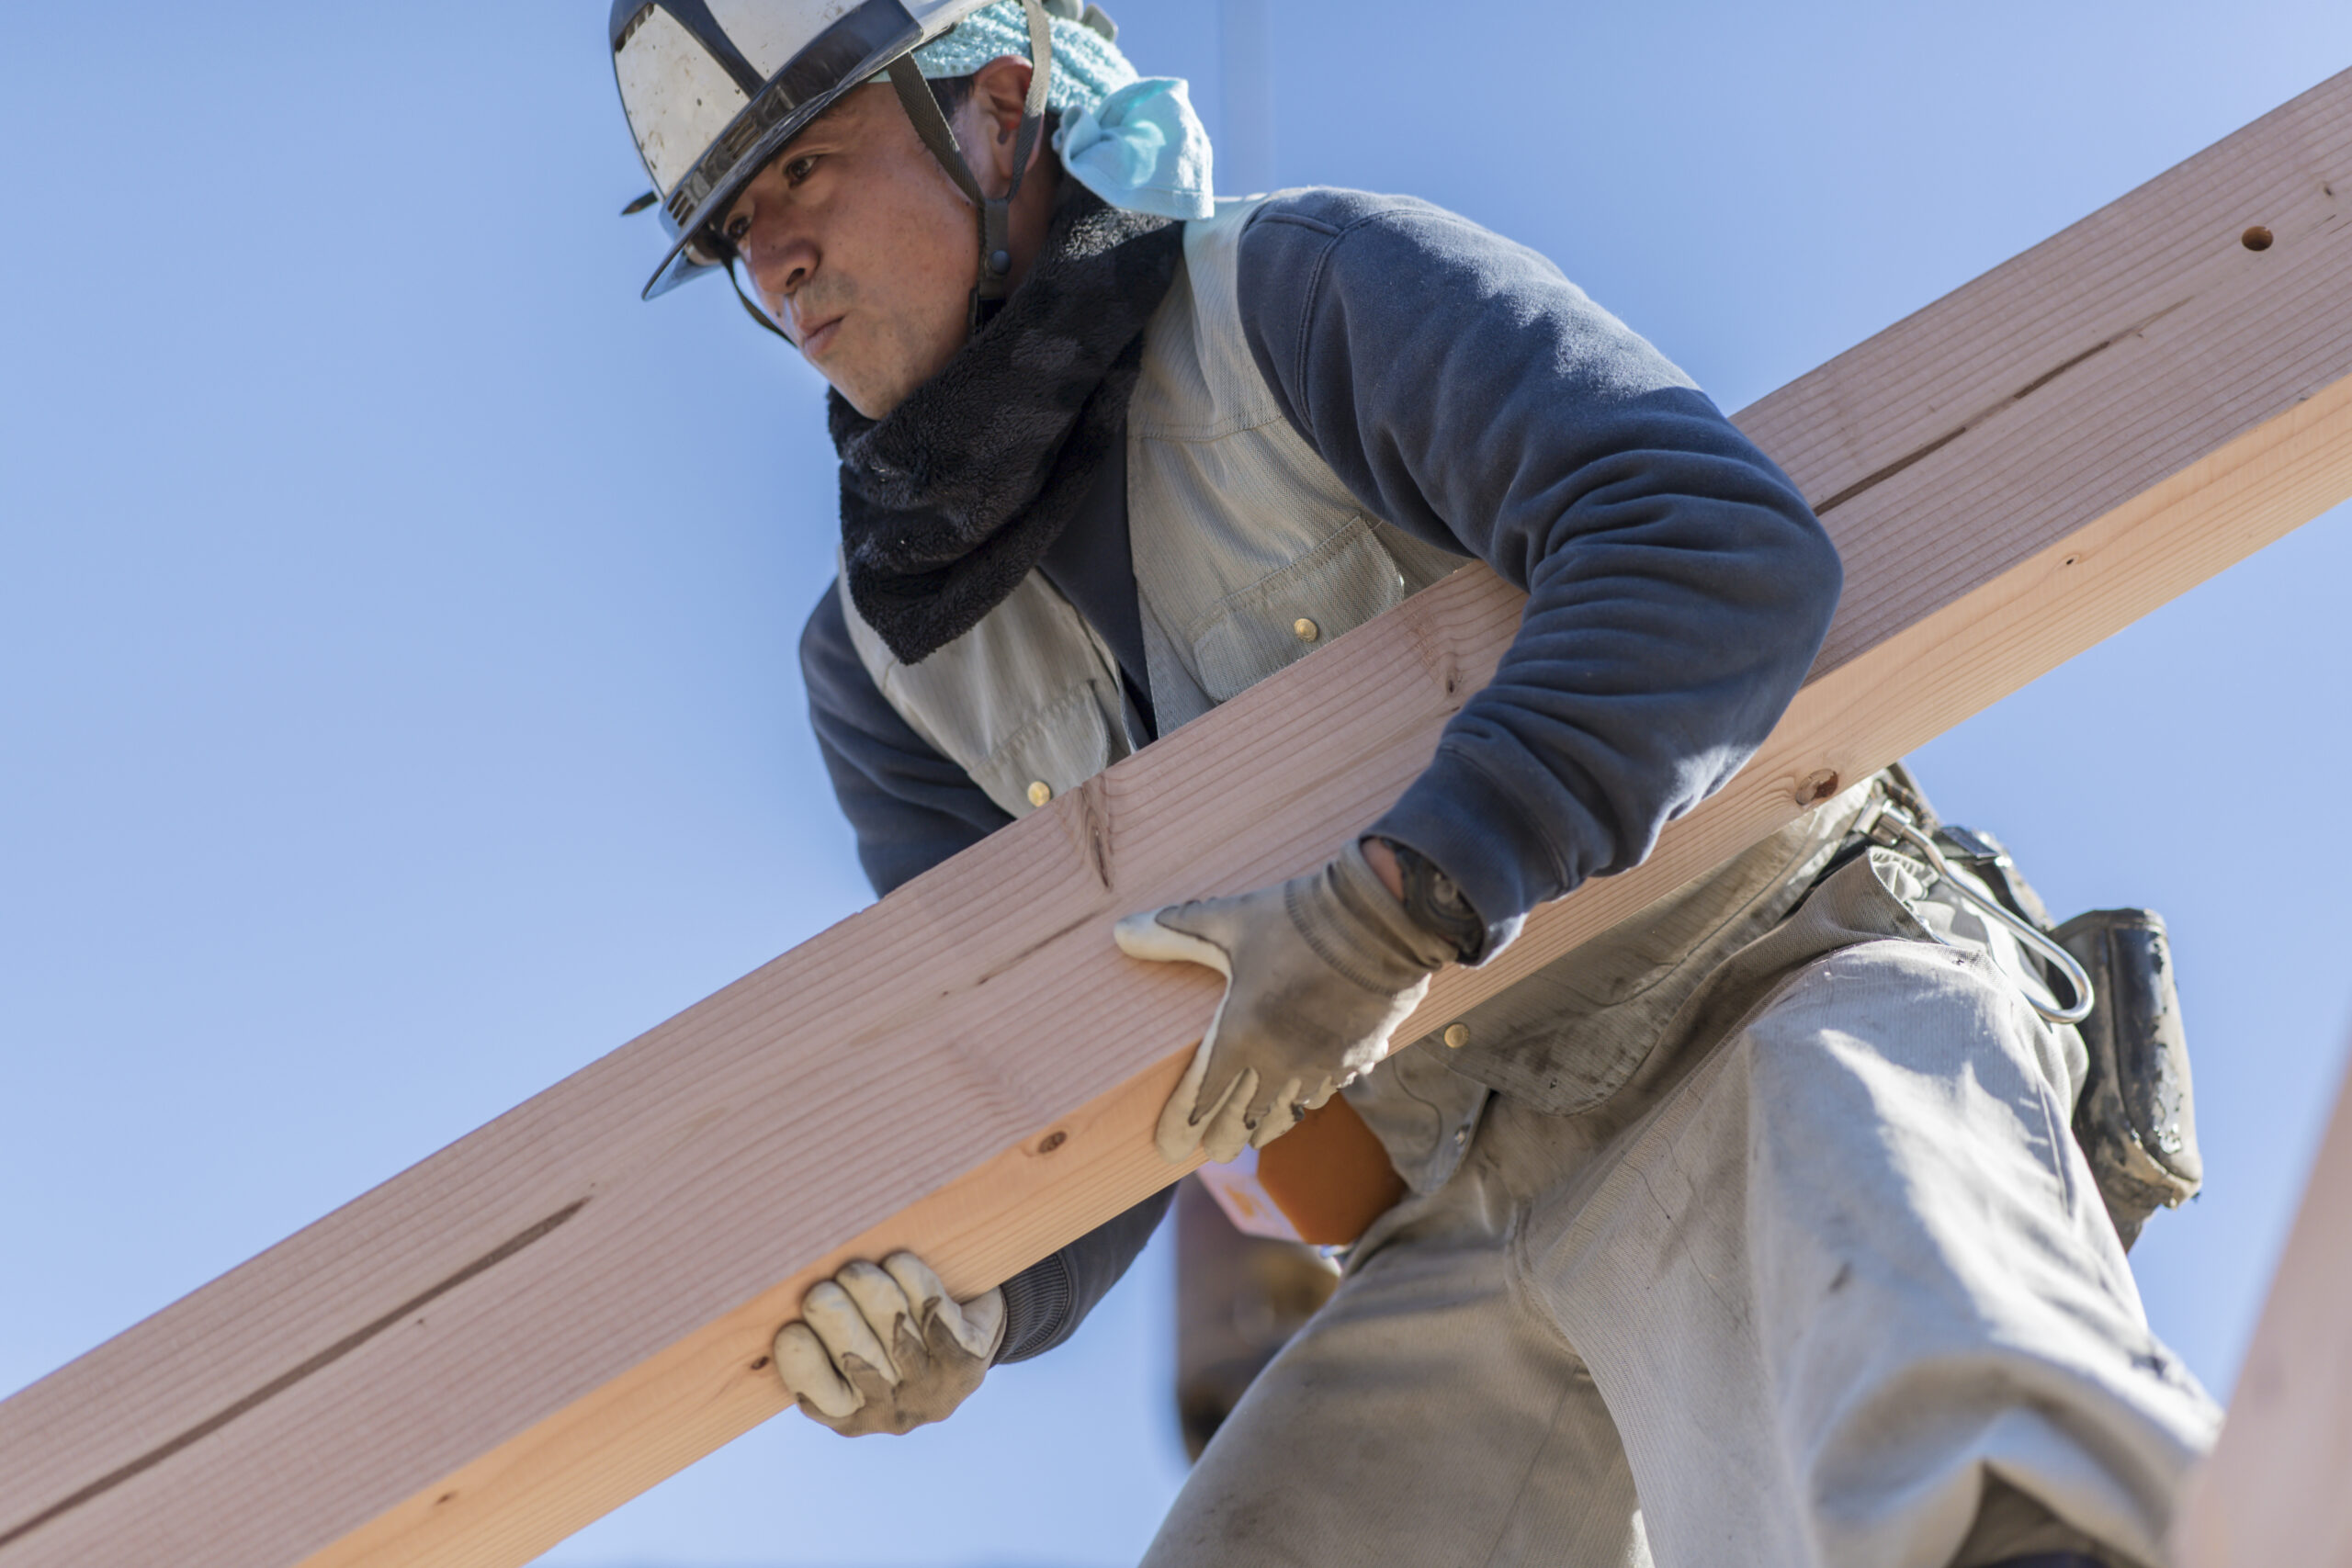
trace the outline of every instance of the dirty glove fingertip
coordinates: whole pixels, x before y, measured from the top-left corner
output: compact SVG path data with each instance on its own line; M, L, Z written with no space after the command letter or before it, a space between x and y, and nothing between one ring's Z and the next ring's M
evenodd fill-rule
M1225 949L1202 936L1170 927L1161 917L1173 911L1174 906L1125 917L1114 925L1114 942L1130 957L1150 962L1188 962L1203 965L1230 977L1230 957Z
M840 1376L823 1345L805 1323L796 1321L781 1327L772 1342L773 1365L786 1391L813 1415L837 1420L854 1415L865 1404L864 1396Z

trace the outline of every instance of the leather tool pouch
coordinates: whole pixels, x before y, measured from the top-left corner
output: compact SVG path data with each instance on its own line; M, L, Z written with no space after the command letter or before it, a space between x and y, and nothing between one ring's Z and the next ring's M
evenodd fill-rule
M2084 967L2094 989L2094 1009L2077 1026L2089 1060L2071 1125L2124 1248L2130 1249L2145 1221L2160 1207L2177 1207L2201 1188L2202 1164L2196 1135L2190 1071L2165 928L2160 914L2145 909L2094 910L2053 927L2047 908L1994 836L1940 822L1910 773L1899 762L1882 774L1889 795L1932 829L1948 858L1969 866L2012 912L2051 933Z
M2088 971L2097 1004L2078 1028L2088 1053L2088 1067L2072 1125L2123 1245L2128 1250L2146 1219L2159 1207L2176 1207L2199 1190L2203 1170L2196 1136L2188 1059L2164 921L2154 910L2093 910L2067 921L2052 933Z

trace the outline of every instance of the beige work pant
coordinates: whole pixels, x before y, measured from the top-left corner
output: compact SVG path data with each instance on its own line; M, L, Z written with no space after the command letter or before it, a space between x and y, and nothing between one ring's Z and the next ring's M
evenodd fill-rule
M2179 1480L2219 1426L2213 1403L2151 1334L2123 1255L2068 1125L2082 1046L2031 1011L2012 975L2018 960L1963 908L1911 900L1924 924L1975 943L1966 952L1917 940L1870 940L1806 962L1713 1036L1589 1116L1545 1118L1498 1096L1453 1179L1391 1212L1359 1247L1335 1296L1260 1377L1197 1465L1145 1560L1148 1568L1335 1565L1668 1564L1668 1568L1948 1568L2055 1548L2103 1550L2112 1561L2156 1563Z

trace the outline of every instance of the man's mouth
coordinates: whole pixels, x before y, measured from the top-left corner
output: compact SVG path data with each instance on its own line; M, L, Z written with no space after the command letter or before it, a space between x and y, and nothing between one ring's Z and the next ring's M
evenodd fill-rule
M800 346L804 355L812 359L820 357L835 335L843 317L836 315L803 331L800 340Z

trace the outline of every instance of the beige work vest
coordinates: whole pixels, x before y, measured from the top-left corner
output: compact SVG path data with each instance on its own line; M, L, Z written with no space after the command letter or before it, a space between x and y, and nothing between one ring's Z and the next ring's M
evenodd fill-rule
M1186 224L1182 268L1151 321L1127 422L1127 513L1151 697L1160 732L1172 730L1461 567L1464 561L1370 515L1284 419L1245 342L1236 290L1238 243L1256 200L1221 204L1214 218ZM1713 965L1787 913L1843 829L1815 814L1468 1014L1471 1045L1442 1054L1446 1066L1555 1114L1572 1112L1605 1099L1639 1064L1674 1010ZM959 765L1005 811L1018 818L1134 750L1114 655L1080 613L1036 571L970 631L913 666L899 661L840 589L853 644L884 697L933 748Z
M1226 203L1213 219L1186 224L1182 266L1146 331L1146 349L1127 417L1127 489L1130 538L1153 708L1165 734L1457 569L1463 560L1370 516L1286 421L1255 367L1242 331L1235 288L1238 243L1252 202ZM961 765L998 806L1018 818L1134 750L1113 651L1041 572L1035 571L975 628L913 666L899 661L841 592L854 645L884 696L934 749ZM1298 634L1301 620L1314 623L1311 641Z

